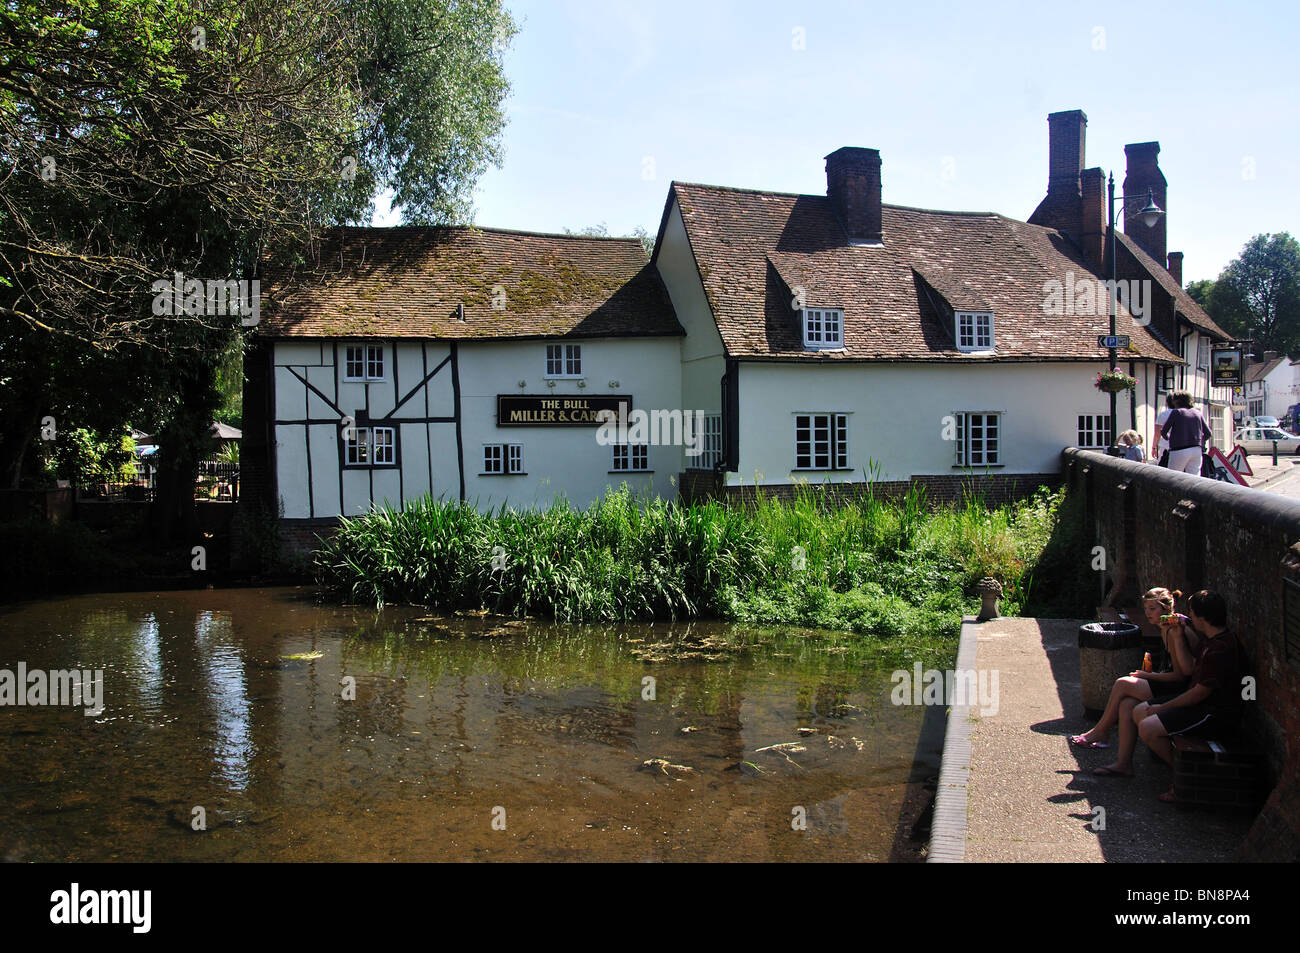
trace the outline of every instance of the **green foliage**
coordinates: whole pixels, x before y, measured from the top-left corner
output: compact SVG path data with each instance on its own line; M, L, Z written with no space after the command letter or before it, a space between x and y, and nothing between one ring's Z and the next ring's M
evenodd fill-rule
M75 486L84 486L97 481L130 481L135 475L134 439L128 434L117 436L102 436L89 428L79 427L62 432L53 444L53 451L46 463L49 479L69 479Z
M1194 282L1187 290L1219 324L1236 337L1255 340L1256 351L1275 350L1282 354L1294 353L1300 346L1300 244L1289 233L1258 234L1247 242L1239 256L1227 266L1215 281Z
M569 622L708 617L763 624L786 624L864 632L895 640L955 639L963 611L975 610L975 585L986 574L999 579L1007 590L1006 611L1015 612L1026 603L1036 563L1052 534L1061 495L1042 491L1027 503L990 510L974 499L959 507L928 510L919 488L896 502L873 497L830 508L809 487L789 503L761 496L749 510L713 502L688 507L658 499L636 500L624 487L578 512L561 500L549 510L479 512L469 503L420 500L401 513L383 509L343 522L338 532L316 556L317 577L328 591L363 604L414 603L445 610L485 608L504 613L545 615Z

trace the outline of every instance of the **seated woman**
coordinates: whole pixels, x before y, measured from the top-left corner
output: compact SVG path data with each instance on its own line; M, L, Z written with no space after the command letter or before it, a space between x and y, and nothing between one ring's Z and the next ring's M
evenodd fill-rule
M1070 737L1071 744L1091 748L1106 748L1111 729L1119 722L1120 710L1125 699L1143 702L1171 699L1185 691L1195 664L1195 654L1191 649L1187 629L1181 616L1175 616L1168 622L1162 622L1162 616L1173 615L1175 599L1181 596L1180 591L1157 587L1147 591L1142 600L1148 625L1159 626L1164 648L1153 661L1152 672L1136 671L1115 681L1105 710L1099 722L1088 732Z
M1226 601L1218 593L1202 590L1189 599L1189 613L1192 626L1203 637L1188 689L1174 698L1163 701L1140 702L1132 698L1121 699L1118 716L1120 728L1119 750L1115 762L1094 771L1096 775L1133 776L1132 755L1139 735L1152 751L1168 763L1172 763L1171 736L1182 734L1228 734L1235 732L1242 710L1241 687L1242 677L1248 670L1245 650L1238 638L1227 629ZM1159 800L1174 801L1172 786Z
M1131 716L1141 738L1154 753L1167 763L1173 765L1171 737L1181 735L1208 737L1230 737L1237 732L1243 711L1242 685L1250 669L1246 650L1240 639L1229 629L1226 601L1216 592L1201 590L1189 598L1189 612L1193 626L1205 639L1187 691L1167 701L1135 704ZM1158 799L1173 803L1175 794L1173 785ZM1121 760L1124 753L1121 737Z

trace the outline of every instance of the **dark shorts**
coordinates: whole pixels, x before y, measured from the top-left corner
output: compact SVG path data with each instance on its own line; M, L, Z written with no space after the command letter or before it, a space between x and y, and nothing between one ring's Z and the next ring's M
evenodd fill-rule
M1163 704L1186 692L1190 685L1186 680L1179 682L1148 682L1154 694L1150 704Z
M1230 733L1236 728L1233 721L1213 712L1205 704L1164 710L1156 715L1169 736L1183 735L1203 737L1220 736Z

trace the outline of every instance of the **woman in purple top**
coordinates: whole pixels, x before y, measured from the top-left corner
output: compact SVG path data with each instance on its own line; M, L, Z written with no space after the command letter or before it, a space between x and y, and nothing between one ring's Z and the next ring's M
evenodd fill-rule
M1202 416L1192 406L1192 395L1184 389L1171 394L1174 408L1161 429L1161 435L1169 440L1168 469L1201 475L1203 445L1212 435Z

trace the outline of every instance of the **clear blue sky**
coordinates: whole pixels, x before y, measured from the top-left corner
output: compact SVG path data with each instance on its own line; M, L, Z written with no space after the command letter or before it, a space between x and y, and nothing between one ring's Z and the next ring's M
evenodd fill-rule
M1235 5L1208 3L896 3L818 3L629 0L507 0L521 30L505 58L510 82L504 164L482 176L475 196L477 224L548 232L605 223L613 235L657 227L671 180L824 195L824 155L845 144L881 150L884 202L940 209L993 211L1026 219L1046 191L1049 112L1080 107L1089 116L1086 164L1114 171L1122 183L1125 143L1158 140L1169 189L1169 249L1185 251L1185 281L1215 276L1257 232L1300 231L1300 89L1297 79L1300 5L1291 0Z

